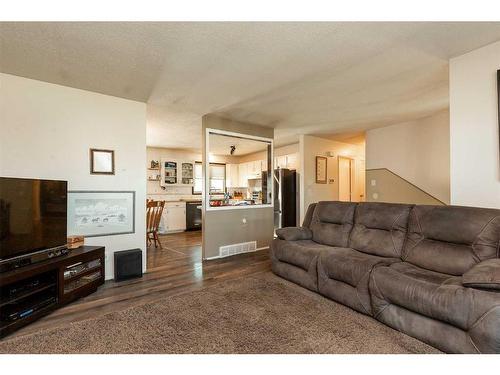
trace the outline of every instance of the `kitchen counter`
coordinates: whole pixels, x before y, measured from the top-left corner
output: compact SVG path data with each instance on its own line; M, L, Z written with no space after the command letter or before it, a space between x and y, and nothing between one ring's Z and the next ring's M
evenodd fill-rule
M182 195L162 194L147 194L147 198L149 199L166 201L167 202L184 202L201 201L201 196L199 197L193 197L189 195Z

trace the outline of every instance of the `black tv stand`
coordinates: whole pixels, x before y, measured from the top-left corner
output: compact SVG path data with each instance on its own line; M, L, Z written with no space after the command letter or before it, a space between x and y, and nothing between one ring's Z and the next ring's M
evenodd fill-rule
M87 246L72 250L69 254L5 272L0 274L0 338L1 338L47 314L62 306L96 291L98 287L104 283L105 272L104 261L104 247Z

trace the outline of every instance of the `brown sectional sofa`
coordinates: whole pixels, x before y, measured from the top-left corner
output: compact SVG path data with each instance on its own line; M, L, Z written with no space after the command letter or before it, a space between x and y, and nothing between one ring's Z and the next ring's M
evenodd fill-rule
M302 228L280 228L271 248L272 268L276 274L365 314L370 315L389 326L430 344L446 352L461 353L500 353L500 210L452 206L418 206L402 204L376 203L320 202L309 206Z

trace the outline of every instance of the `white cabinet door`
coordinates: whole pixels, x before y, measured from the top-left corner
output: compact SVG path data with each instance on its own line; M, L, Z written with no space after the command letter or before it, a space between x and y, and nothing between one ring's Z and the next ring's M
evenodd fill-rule
M292 154L286 155L286 168L294 170L298 169L297 168L298 162L298 158L296 153Z
M252 163L254 164L255 172L258 178L260 178L262 174L262 164L261 160L259 160Z
M263 171L267 171L267 160L262 160L260 161L261 165L261 170Z
M248 177L251 178L260 178L261 176L262 169L260 160L256 161L250 162L248 162Z
M233 183L231 173L231 164L226 164L225 169L226 167L226 181L225 179L226 184L226 188L230 188L234 187L232 185Z
M243 163L239 164L239 182L238 187L248 187L248 163Z
M254 162L248 162L244 164L248 165L247 166L247 175L250 175L255 173L255 167L253 163Z
M226 187L229 188L235 188L239 187L239 165L237 164L226 164Z
M194 161L181 161L180 163L179 161L179 166L180 170L178 169L180 175L178 177L178 183L183 186L192 186L194 185L195 163Z
M278 156L276 159L276 168L287 168L287 159L286 155L282 155L284 156Z
M177 231L182 231L186 229L186 209L184 201L179 203L167 203L164 213L165 222L166 224L164 229L168 232Z

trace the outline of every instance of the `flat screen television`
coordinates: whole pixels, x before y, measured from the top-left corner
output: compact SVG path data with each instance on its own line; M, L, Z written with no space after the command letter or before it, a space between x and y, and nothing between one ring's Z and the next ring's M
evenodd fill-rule
M63 246L67 243L67 181L31 179L0 177L0 261L46 249Z

